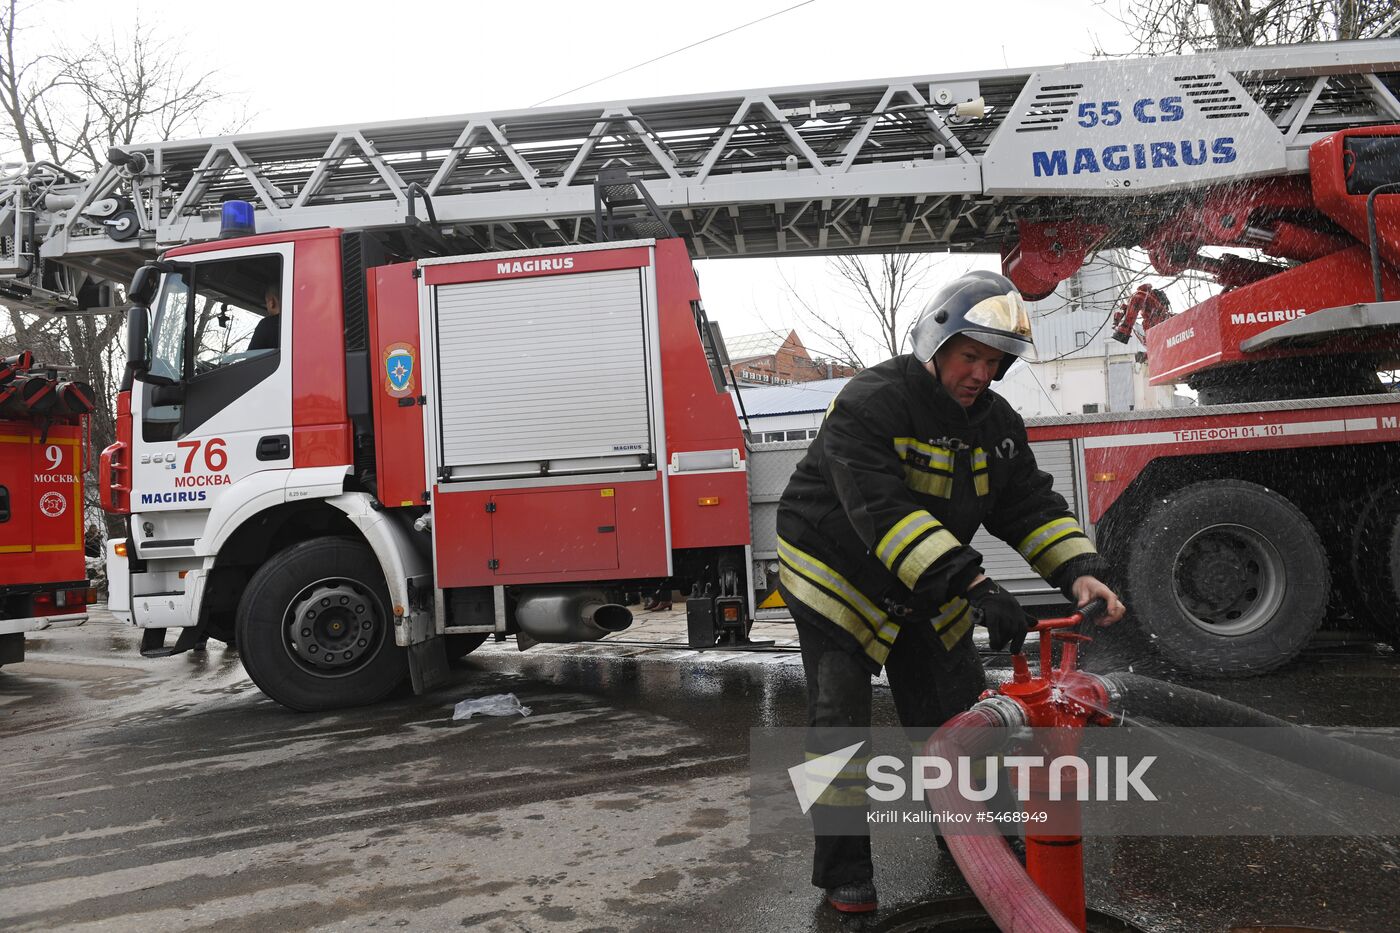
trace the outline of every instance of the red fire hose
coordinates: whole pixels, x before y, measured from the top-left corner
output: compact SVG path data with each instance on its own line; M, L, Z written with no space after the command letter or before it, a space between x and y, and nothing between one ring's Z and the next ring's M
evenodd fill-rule
M1034 807L1059 810L1052 825L1061 831L1056 835L1027 834L1027 868L1023 868L1000 832L944 833L948 847L970 887L1001 930L1022 933L1065 933L1085 930L1082 841L1078 832L1064 832L1078 826L1078 800L1050 801L1042 775L1033 774L1028 792ZM1097 601L1065 618L1040 621L1035 630L1040 632L1040 673L1033 677L1023 653L1012 655L1013 679L995 692L989 691L977 705L948 721L927 743L926 754L947 759L980 757L996 749L1007 729L1025 726L1067 729L1062 751L1069 753L1078 747L1077 730L1085 725L1106 723L1107 690L1100 678L1075 670L1078 643L1086 638L1068 631L1104 611L1102 601ZM966 800L951 783L928 790L928 802L935 812L963 813L969 826L985 825L985 810L977 803ZM1053 642L1064 644L1059 667L1052 666Z
M980 834L944 833L948 848L975 895L1001 930L1022 933L1072 933L1077 929L1034 882L1000 833L988 832ZM975 756L990 750L984 738L979 749L978 737L994 734L983 730L1001 730L1017 724L1004 719L995 701L985 700L948 721L928 743L926 753L946 757L961 755ZM982 807L963 798L950 783L946 786L928 791L929 805L936 810L967 813L975 826Z

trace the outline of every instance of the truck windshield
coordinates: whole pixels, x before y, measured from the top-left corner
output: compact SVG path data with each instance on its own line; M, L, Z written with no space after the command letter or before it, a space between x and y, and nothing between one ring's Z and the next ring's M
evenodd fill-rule
M150 374L178 381L184 377L184 353L187 313L191 289L187 277L189 269L178 269L166 275L161 302L157 309L151 332L151 351Z

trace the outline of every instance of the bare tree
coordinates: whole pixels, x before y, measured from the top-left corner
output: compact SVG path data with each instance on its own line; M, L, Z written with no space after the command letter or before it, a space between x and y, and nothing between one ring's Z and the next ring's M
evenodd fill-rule
M1116 53L1100 47L1099 54L1165 55L1187 53L1219 48L1232 48L1362 38L1371 36L1395 16L1393 0L1136 0L1121 5L1116 18L1125 26L1132 46Z
M80 174L100 167L110 146L205 132L204 121L220 120L219 132L233 132L244 120L239 100L219 88L217 72L194 69L178 43L137 19L128 35L112 35L68 45L58 34L40 35L22 23L30 13L59 5L55 0L0 0L0 106L6 118L0 128L0 142L29 162L48 161ZM125 363L120 339L124 322L120 314L44 316L8 309L9 334L0 336L0 342L34 350L46 365L72 365L73 378L92 384L98 407L90 422L92 447L99 452L115 438L113 413L119 375ZM96 482L90 482L90 515L96 515ZM32 38L43 51L28 52L22 47Z
M0 43L3 47L3 53L0 57L0 103L7 117L6 126L0 130L0 137L18 146L24 162L38 161L34 124L35 101L55 88L59 78L50 56L41 55L23 62L17 58L16 49L20 31L18 24L19 6L17 0L7 0L0 10Z
M907 351L909 334L921 308L920 297L930 284L927 280L935 265L927 254L905 253L874 256L839 255L828 259L827 269L842 285L847 295L856 299L854 323L845 316L820 307L803 296L792 283L784 279L790 294L813 338L821 343L835 361L857 369ZM879 358L872 358L871 345Z
M229 116L239 102L218 86L218 72L193 70L178 44L160 33L156 27L136 19L129 34L90 39L79 45L58 44L51 50L26 57L18 47L27 29L20 24L21 16L39 7L56 5L55 0L22 5L18 0L5 0L0 9L0 44L4 55L0 65L0 103L8 120L0 130L0 139L17 146L26 162L46 160L76 171L102 166L109 146L130 144L143 138L166 139L183 134L200 135L211 118L223 124L220 131L231 131Z
M72 156L96 166L104 162L109 146L133 144L143 138L168 139L183 135L203 135L202 121L211 113L228 113L221 106L229 97L217 86L217 72L191 70L181 54L170 52L171 42L137 19L129 39L112 36L93 41L77 52L65 51L55 57L66 85L83 109L55 110L53 95L41 102L46 131L55 144L71 149Z

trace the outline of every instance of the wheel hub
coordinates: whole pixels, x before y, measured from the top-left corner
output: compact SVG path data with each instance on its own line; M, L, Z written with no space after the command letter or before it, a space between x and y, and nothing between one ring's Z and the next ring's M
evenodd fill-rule
M1173 588L1179 606L1195 625L1217 636L1238 636L1266 626L1283 599L1285 572L1282 557L1270 542L1253 529L1243 525L1221 524L1201 530L1181 545L1173 571Z
M1184 555L1182 561L1181 586L1192 599L1200 604L1226 607L1238 602L1252 582L1249 568L1240 555L1219 538L1198 539L1197 545Z
M341 672L358 665L377 644L380 636L375 603L371 596L349 581L321 581L307 588L294 600L287 617L287 637L290 648L299 661L318 670Z

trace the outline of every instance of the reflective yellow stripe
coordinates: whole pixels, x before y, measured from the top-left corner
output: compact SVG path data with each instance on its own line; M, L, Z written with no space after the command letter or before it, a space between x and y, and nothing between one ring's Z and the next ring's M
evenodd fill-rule
M989 492L988 462L985 450L979 447L974 449L972 457L972 467L975 491L978 496L986 496Z
M913 470L922 473L938 476L953 476L956 470L951 466L945 466L935 463L923 463L919 461L914 461L904 460L906 471Z
M922 442L914 438L903 437L892 439L897 454L904 465L906 485L914 491L942 498L951 497L954 468L954 458L951 450ZM920 457L911 459L911 452ZM920 458L926 458L928 462L924 463Z
M1053 545L1057 542L1081 533L1077 525L1067 528L1063 528L1052 534L1042 536L1037 546L1026 555L1026 559L1033 564L1039 560L1039 556L1045 553Z
M941 639L946 650L951 650L957 643L969 630L972 626L972 620L971 613L966 613L959 622L953 625L947 630L941 633Z
M909 451L913 451L928 458L930 466L952 472L954 464L952 452L949 448L937 446L922 442L914 438L903 437L892 439L896 451L902 460L906 460Z
M1086 537L1072 537L1048 548L1031 563L1036 572L1047 579L1060 567L1072 558L1086 554L1095 554L1096 550Z
M823 417L823 419L830 416L831 413L834 409L836 403L836 399L834 398L829 404Z
M1062 537L1066 534L1082 530L1074 519L1067 517L1063 517L1047 523L1034 530L1018 545L1017 550L1027 561L1031 561L1034 555L1055 539Z
M986 496L989 492L989 479L986 473L974 474L974 485L977 496Z
M876 636L876 632L862 620L860 616L843 603L800 576L785 564L780 564L780 580L794 598L835 624L852 636L867 655L882 666L888 658L889 644ZM892 631L888 638L891 643L898 630L898 625L888 622L884 628Z
M898 571L899 578L910 590L914 589L923 573L938 560L961 545L957 538L945 528L939 526L936 530L919 541L900 565Z
M899 631L899 625L883 618L878 627L873 627L845 603L807 580L785 562L781 562L779 570L780 581L793 597L852 636L871 659L882 667L887 660L891 644Z
M825 587L837 595L863 618L874 631L881 632L886 627L892 625L884 612L879 609L841 575L818 559L798 549L779 537L778 548L780 561L802 576ZM886 641L892 642L899 627L895 624Z
M1047 523L1034 530L1018 545L1018 550L1022 555L1042 577L1048 578L1067 561L1075 557L1096 552L1078 524L1073 518L1063 517Z
M969 608L969 603L962 597L955 597L939 607L940 614L934 621L934 629L940 632L958 620Z
M906 465L905 470L905 477L906 485L914 491L943 498L950 498L952 489L953 476L949 475L940 475L921 471L914 467Z
M912 541L922 532L930 527L937 528L941 524L925 510L917 510L907 515L893 526L881 540L876 550L877 556L889 569L893 571L898 558Z

